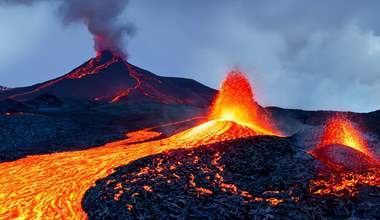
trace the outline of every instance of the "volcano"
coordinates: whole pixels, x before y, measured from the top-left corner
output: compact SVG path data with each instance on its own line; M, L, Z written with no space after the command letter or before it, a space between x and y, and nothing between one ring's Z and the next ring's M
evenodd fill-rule
M314 156L331 168L338 170L364 170L378 165L378 162L371 151L368 148L367 144L363 135L349 120L342 116L335 116L327 121L324 130L323 135L320 142L316 148L310 152Z
M0 100L11 99L18 101L24 101L29 100L44 94L49 94L57 97L63 100L84 101L90 100L100 102L120 102L124 101L129 103L138 102L155 102L167 104L178 104L191 105L201 107L205 107L209 105L215 93L214 90L199 83L194 80L181 78L159 76L130 64L125 60L109 52L105 51L96 57L91 59L67 74L52 80L32 86L3 91L0 95Z
M226 78L222 83L218 94L210 110L209 116L207 121L201 124L170 137L175 142L183 142L183 145L190 146L196 146L236 139L262 135L277 136L281 136L281 133L275 128L274 124L271 120L269 114L255 102L252 88L247 78L244 74L238 71L232 71L227 74Z

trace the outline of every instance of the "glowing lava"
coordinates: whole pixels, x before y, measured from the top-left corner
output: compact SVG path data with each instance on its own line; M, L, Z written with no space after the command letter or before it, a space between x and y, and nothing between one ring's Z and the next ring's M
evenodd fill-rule
M324 196L328 195L340 197L348 195L349 196L354 197L358 195L361 187L365 186L380 187L380 169L376 168L364 171L358 172L352 172L334 173L326 178L322 178L311 180L310 185L310 191L314 194Z
M213 104L209 119L214 120L231 121L250 128L259 135L280 135L280 133L274 126L270 119L269 115L262 109L260 109L258 104L254 100L254 95L249 82L245 75L238 71L233 71L228 74L221 87L217 97Z
M320 148L330 145L338 144L348 146L357 150L371 157L372 157L372 154L367 147L367 144L363 136L358 129L355 128L350 121L342 116L337 116L327 121L326 126L325 125L323 136L318 146Z
M270 124L266 115L258 111L258 105L254 102L252 91L247 79L240 72L234 72L228 75L222 86L211 112L209 121L162 140L132 144L153 138L157 138L160 134L148 129L128 134L129 139L107 144L103 146L87 150L31 156L11 162L0 163L0 219L83 219L87 217L81 208L82 195L94 184L97 179L103 178L113 172L113 168L123 165L140 158L172 149L194 147L229 140L257 135L274 135L278 133Z

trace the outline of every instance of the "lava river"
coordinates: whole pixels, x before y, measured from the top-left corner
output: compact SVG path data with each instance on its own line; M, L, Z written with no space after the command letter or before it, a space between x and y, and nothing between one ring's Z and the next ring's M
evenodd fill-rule
M258 135L280 135L271 122L266 114L259 109L258 105L254 102L251 88L245 76L238 72L231 72L223 83L207 121L189 129L164 139L153 141L147 140L158 137L160 133L147 129L131 133L128 139L107 144L103 146L87 150L31 156L11 162L0 163L0 219L87 219L86 213L81 209L81 201L84 194L94 184L97 179L103 178L112 173L114 168L146 156L159 153L170 149L195 147L227 140Z

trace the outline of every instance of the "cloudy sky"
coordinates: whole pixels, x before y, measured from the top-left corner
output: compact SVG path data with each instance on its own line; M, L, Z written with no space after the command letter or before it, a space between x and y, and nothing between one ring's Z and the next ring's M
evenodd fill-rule
M380 109L380 15L378 11L380 7L380 1L329 0L311 1L304 0L262 1L197 0L191 1L165 0L131 0L118 19L134 26L133 38L129 35L123 42L123 49L128 52L130 62L160 75L192 78L216 89L226 73L232 68L239 68L248 75L253 85L258 101L264 105L273 105L290 108L344 110L364 112ZM38 0L33 4L29 4L32 0L13 0L27 4L9 4L12 0L0 0L0 11L0 85L11 87L25 86L51 79L65 73L94 56L92 37L83 23L63 23L60 19L57 0ZM88 0L88 4L92 4L93 0Z

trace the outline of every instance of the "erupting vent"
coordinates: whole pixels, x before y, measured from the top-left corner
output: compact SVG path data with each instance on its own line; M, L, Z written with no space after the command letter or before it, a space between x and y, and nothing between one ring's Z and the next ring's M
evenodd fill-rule
M370 151L368 150L366 142L363 137L361 133L355 128L349 120L342 117L337 116L329 120L326 124L321 142L319 143L318 147L323 147L328 145L337 144L345 145L353 148L365 154L370 155Z
M257 134L268 135L281 135L274 127L265 111L259 108L258 104L254 100L254 95L248 79L239 71L231 71L222 84L217 97L213 104L209 118L213 120L231 121L250 128Z
M276 130L269 119L269 115L264 110L260 109L259 105L254 101L252 89L247 78L241 73L237 71L232 71L227 76L223 83L211 109L208 121L199 125L177 134L169 138L173 142L187 146L196 146L241 138L245 138L260 135L265 135L280 136L280 132Z
M341 116L337 116L327 121L322 138L316 149L315 149L310 153L331 168L335 170L364 170L377 165L378 163L371 151L368 149L366 141L360 131L355 128L349 120Z

